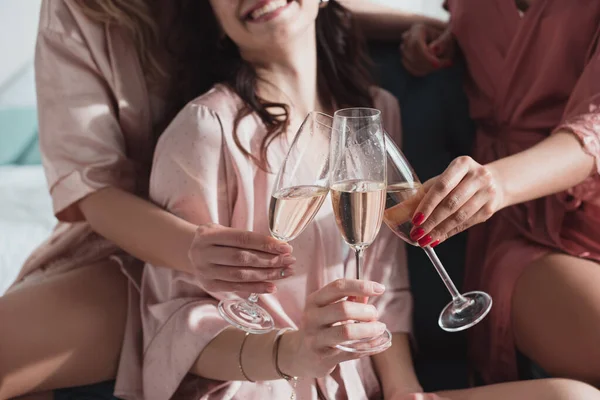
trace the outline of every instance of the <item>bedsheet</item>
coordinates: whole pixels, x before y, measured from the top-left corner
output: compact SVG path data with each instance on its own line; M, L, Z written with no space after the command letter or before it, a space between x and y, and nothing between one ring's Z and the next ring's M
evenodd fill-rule
M51 202L42 168L39 164L31 166L0 166L0 295L4 293L17 275L24 261L35 248L48 237L56 222L52 212Z

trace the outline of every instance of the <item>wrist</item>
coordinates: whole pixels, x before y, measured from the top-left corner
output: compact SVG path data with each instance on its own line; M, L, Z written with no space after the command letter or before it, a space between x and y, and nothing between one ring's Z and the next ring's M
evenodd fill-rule
M503 178L500 167L497 161L491 163L486 165L486 168L492 177L492 182L494 182L494 187L496 191L496 197L498 200L494 211L498 211L509 206L513 204L513 197L507 183Z
M290 332L283 334L280 340L278 352L278 364L277 366L282 373L292 377L299 377L304 376L304 371L302 371L301 362L298 350L301 338L298 331L290 331Z

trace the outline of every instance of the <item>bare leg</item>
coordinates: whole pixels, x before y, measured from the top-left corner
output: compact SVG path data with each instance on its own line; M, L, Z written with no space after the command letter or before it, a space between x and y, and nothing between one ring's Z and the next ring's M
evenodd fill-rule
M115 377L123 338L127 307L127 281L115 262L108 261L77 269L34 285L10 293L0 298L0 320L2 324L0 331L0 400L32 393L48 391L56 388L76 386L101 382Z
M537 363L552 376L565 377L584 381L596 386L600 385L600 264L561 254L554 254L544 257L527 267L517 283L513 297L512 314L516 345L526 355Z
M542 380L537 380L506 383L469 389L442 392L436 393L440 396L453 400L541 400L596 400L600 399L600 391L584 383L563 379L546 379Z

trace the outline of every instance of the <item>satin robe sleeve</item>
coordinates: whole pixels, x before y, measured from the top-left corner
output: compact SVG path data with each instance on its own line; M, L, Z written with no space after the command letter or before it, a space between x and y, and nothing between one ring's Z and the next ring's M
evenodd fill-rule
M575 206L597 193L596 187L600 187L600 47L596 41L595 50L591 51L591 56L570 98L561 122L554 132L569 132L575 135L580 141L584 151L594 158L594 166L592 174L587 180L568 191L575 201ZM600 29L596 37L600 38Z
M188 372L203 349L229 325L219 314L217 298L200 287L195 277L187 274L147 264L144 279L145 294L144 325L145 354L143 372L145 399L170 399L185 380L203 394L228 383L187 376ZM158 205L181 218L197 225L212 223L230 226L231 222L229 207L226 166L227 153L225 149L220 119L216 113L202 105L191 104L185 107L162 135L157 145L150 180L150 198Z
M35 56L35 67L40 143L43 163L53 203L53 210L59 221L76 222L85 219L78 207L78 201L100 189L113 186L132 191L135 185L134 169L131 161L127 158L125 140L116 116L116 104L110 88L80 31L74 18L66 13L54 15L54 9L44 2L41 13Z

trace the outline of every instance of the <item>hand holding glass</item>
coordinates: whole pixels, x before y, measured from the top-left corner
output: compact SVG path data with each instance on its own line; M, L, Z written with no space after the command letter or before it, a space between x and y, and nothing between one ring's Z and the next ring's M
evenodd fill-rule
M375 239L381 226L383 216L386 184L386 157L380 111L375 109L360 108L338 110L334 115L332 142L332 169L330 184L332 202L337 224L343 238L355 253L356 261L356 279L362 279L362 257L365 250ZM357 353L370 353L379 352L391 346L391 334L387 329L381 336L364 340L348 342L335 347L345 351Z
M385 133L385 141L387 156L387 192L385 205L384 220L386 224L396 235L409 244L417 246L416 242L411 239L410 233L413 226L412 221L413 215L424 195L421 183L408 162L400 150L389 136ZM438 322L439 326L444 330L452 332L468 329L482 320L488 313L492 306L492 299L487 293L476 291L460 294L431 246L425 246L424 250L452 296L452 300L441 313Z

